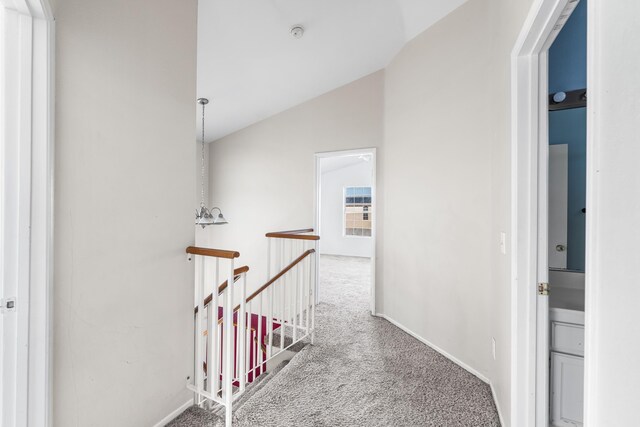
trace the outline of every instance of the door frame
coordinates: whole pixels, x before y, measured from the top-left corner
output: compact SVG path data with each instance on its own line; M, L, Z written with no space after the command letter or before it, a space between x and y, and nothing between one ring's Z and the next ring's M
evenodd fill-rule
M0 160L2 166L0 205L0 296L5 302L7 298L15 298L15 309L2 309L0 323L0 426L51 426L52 354L53 210L54 126L54 54L55 24L49 0L0 0L3 35L0 50L0 90L3 94L0 104Z
M547 51L568 17L560 18L571 1L567 0L537 0L532 6L511 54L512 93L511 140L511 242L512 246L511 277L512 284L511 309L511 425L521 427L547 427L549 422L548 351L548 297L537 295L537 283L547 281L547 215L543 213L547 210L548 118L548 82Z
M321 190L321 170L320 163L322 159L333 157L339 157L363 154L372 156L372 175L371 180L373 217L372 222L372 230L371 243L372 247L371 268L370 310L372 315L376 315L376 264L377 220L378 216L377 203L377 190L376 177L377 173L376 160L376 147L368 148L321 152L315 154L315 171L314 194L314 230L321 236ZM319 273L319 255L317 258L316 272ZM319 294L317 288L316 293L316 299ZM316 287L320 283L316 280Z

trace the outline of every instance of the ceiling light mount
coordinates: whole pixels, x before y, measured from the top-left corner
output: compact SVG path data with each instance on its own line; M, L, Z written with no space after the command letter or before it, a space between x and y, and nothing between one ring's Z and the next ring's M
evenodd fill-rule
M304 34L304 27L301 25L294 25L290 30L291 35L295 38L298 39L302 38Z

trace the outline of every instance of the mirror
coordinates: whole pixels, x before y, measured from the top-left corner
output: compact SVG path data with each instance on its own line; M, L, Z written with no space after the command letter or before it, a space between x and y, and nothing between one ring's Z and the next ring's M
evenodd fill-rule
M586 107L549 111L549 246L548 251L550 268L584 272L585 262L586 177Z

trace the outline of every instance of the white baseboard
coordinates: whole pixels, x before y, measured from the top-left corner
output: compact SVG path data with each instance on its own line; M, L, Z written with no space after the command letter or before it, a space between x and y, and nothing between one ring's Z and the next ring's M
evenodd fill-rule
M432 343L417 334L398 322L390 318L386 315L382 314L375 314L379 317L383 318L413 337L439 353L469 372L480 379L484 382L488 384L490 383L489 379L479 372Z
M442 349L427 340L393 319L384 314L376 313L376 316L385 319L397 327L442 355L467 371L489 385L491 390L492 396L497 410L501 425L505 426L502 414L496 394L493 385L489 379L479 372Z
M154 427L164 427L178 416L188 408L194 404L194 400L190 399L179 407L173 411L156 424L155 423Z
M501 409L497 397L493 384L489 382L494 402L494 405L495 403L498 414L501 427L502 426L506 426L505 422L504 421Z

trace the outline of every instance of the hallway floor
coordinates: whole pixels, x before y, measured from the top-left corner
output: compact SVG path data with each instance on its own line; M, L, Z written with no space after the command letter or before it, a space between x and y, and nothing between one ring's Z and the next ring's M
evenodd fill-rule
M234 417L236 426L368 426L500 426L489 386L473 375L383 319L371 316L369 310L369 259L331 256L321 256L320 303L317 309L315 345L306 347L285 367L239 408Z

